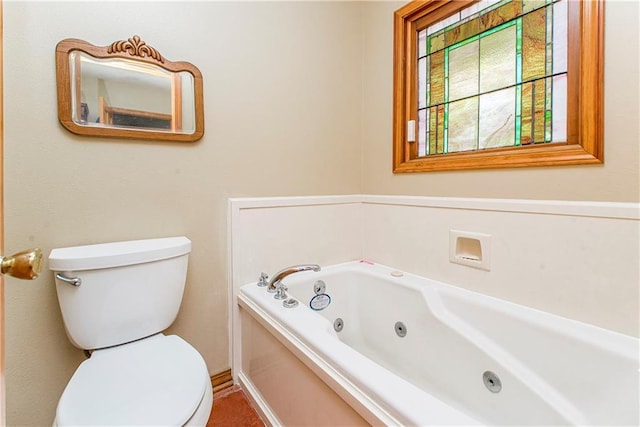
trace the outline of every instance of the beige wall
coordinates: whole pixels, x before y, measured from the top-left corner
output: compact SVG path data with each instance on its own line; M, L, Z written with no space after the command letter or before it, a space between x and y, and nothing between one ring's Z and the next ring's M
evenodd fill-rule
M392 13L406 2L370 2L364 10L363 21L363 89L363 192L373 194L402 194L436 196L479 197L640 202L639 181L640 134L638 125L640 92L639 85L639 56L638 1L606 0L605 13L605 165L513 169L392 175L391 171L392 65Z
M203 354L212 373L228 368L226 224L226 198L233 196L255 196L365 193L587 200L638 201L638 4L607 2L605 166L598 166L403 175L391 174L391 80L392 12L403 3L395 2L234 2L45 2L4 0L5 189L6 251L38 245L48 254L53 247L117 240L186 235L194 241L189 276L181 312L170 332L183 336ZM54 60L54 47L59 40L74 36L101 46L137 34L171 60L188 60L199 67L204 77L206 136L196 144L130 142L74 137L57 123ZM6 281L7 424L42 425L52 422L57 399L84 355L70 345L64 333L51 274L47 272L35 282Z
M361 78L361 7L358 3L266 2L257 3L187 2L40 2L4 1L6 216L6 251L39 245L47 255L55 247L117 240L186 235L194 241L188 280L180 315L169 332L181 335L201 351L212 374L228 368L226 225L227 198L231 196L328 194L351 193L360 191ZM54 54L57 41L73 36L101 46L137 34L171 60L186 60L198 66L204 77L206 136L196 144L130 142L76 137L63 129L57 122ZM50 425L60 393L84 355L70 344L64 333L51 273L47 271L35 282L6 281L7 424L12 425Z

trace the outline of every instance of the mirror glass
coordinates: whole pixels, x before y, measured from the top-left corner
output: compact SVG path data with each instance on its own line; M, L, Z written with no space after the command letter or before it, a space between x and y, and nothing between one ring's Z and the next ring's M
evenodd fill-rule
M108 46L95 46L80 39L67 39L60 41L56 47L56 74L58 98L58 118L63 127L77 135L115 138L188 142L198 141L204 135L204 115L202 74L196 66L186 61L173 62L165 58L155 49L137 36L124 40L117 41Z
M72 103L72 119L77 125L88 126L148 129L193 134L195 129L194 77L188 71L172 72L154 65L120 58L108 59L95 58L83 52L74 51L69 54L72 88L72 98L80 101Z

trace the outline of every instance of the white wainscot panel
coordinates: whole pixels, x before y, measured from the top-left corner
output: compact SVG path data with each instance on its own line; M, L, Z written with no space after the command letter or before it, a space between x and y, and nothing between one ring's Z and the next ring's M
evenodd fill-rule
M363 203L363 216L365 257L377 262L457 286L585 322L630 335L638 336L639 268L640 251L638 247L639 221L633 218L611 218L592 215L583 216L585 207L581 205L579 214L536 212L532 213L472 208L409 205L405 204ZM449 230L459 230L492 235L492 260L491 271L483 271L449 262Z

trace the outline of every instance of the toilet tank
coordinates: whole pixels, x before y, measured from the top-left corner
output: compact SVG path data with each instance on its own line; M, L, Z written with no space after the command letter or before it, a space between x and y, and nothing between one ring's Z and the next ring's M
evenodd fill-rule
M186 237L165 238L109 243L53 249L49 256L49 269L54 272L58 298L67 335L75 346L84 349L97 349L126 343L158 333L169 327L177 317L183 294L191 243ZM60 275L81 280L81 284L76 286L63 280Z

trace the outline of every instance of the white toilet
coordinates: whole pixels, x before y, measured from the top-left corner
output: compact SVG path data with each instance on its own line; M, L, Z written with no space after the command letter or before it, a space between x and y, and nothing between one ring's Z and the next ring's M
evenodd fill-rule
M178 336L161 334L175 321L182 299L191 244L185 236L168 238L121 242L54 249L49 256L49 269L55 272L58 298L68 337L77 348L92 350L91 357L80 365L67 385L58 403L54 425L163 426L205 426L211 412L213 396L209 374L204 360L194 348Z

